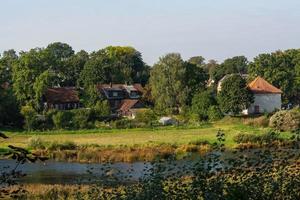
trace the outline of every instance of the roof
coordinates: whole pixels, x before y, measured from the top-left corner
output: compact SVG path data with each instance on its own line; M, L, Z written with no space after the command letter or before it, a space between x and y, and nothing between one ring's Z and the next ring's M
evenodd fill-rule
M279 94L284 93L281 90L272 85L264 79L259 76L257 78L253 80L249 85L248 83L248 88L254 93L270 93Z
M129 110L135 106L139 101L140 100L134 99L127 99L123 100L119 109L121 111L125 112Z
M60 88L48 88L45 94L46 101L49 103L64 103L79 102L79 99L78 94L75 88L73 87L62 87Z
M143 91L143 88L141 84L125 85L127 84L98 84L97 87L98 90L104 89L109 90L109 89L114 90L127 90L138 91L142 93L143 93L144 89Z

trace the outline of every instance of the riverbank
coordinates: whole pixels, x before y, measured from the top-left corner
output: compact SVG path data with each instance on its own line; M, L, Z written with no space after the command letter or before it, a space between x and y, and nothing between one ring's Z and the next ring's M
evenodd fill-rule
M217 141L216 135L219 130L223 130L226 139L224 143L226 148L234 149L238 145L233 138L240 134L262 135L271 130L268 128L258 127L247 125L236 119L231 121L226 120L215 123L204 124L194 127L161 127L153 129L112 129L108 130L104 129L90 130L68 131L64 130L60 131L32 132L12 131L4 131L9 138L0 140L0 148L2 152L6 151L8 144L25 148L39 155L47 156L51 159L58 161L81 162L86 163L119 162L152 161L158 158L165 158L170 156L174 156L179 159L191 153L204 153L210 151L211 145ZM291 133L281 133L280 137L285 138L289 138Z

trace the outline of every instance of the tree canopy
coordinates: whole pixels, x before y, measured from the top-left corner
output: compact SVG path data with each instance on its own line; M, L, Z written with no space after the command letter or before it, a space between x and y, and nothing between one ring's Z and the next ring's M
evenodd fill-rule
M185 61L181 58L180 54L175 53L171 53L164 56L159 59L159 62L154 65L151 71L150 82L151 89L153 98L155 99L155 106L157 110L163 113L175 113L179 111L181 107L187 104L191 99L194 93L204 88L208 77L204 70L196 65Z
M247 88L246 82L241 76L236 74L232 74L223 81L221 87L222 85L221 91L219 92L217 97L220 108L224 113L238 114L243 110L249 107L250 105L253 101L253 95Z

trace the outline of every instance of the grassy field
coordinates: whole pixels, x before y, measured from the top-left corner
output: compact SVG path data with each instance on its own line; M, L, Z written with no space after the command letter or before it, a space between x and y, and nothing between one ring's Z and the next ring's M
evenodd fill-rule
M9 144L27 148L30 139L35 138L39 138L50 143L55 141L59 143L69 141L76 143L78 145L85 145L94 144L106 146L132 146L136 145L141 146L146 145L175 144L179 145L197 141L207 141L212 143L216 141L216 134L219 129L222 129L226 135L226 147L233 147L235 144L233 137L239 133L252 133L259 134L267 132L269 128L259 128L245 125L239 122L218 122L220 123L208 124L198 127L165 127L153 129L126 129L118 130L114 129L110 130L91 130L69 131L30 132L3 131L10 137L6 140L1 139L0 144L0 148L6 148ZM287 137L287 133L283 133L283 137Z

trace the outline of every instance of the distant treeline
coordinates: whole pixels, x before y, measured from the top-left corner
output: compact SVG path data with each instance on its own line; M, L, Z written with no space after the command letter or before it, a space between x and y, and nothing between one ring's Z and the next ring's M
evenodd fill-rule
M99 101L95 85L101 83L118 83L125 84L140 83L145 87L145 91L143 99L153 105L156 113L161 114L181 114L192 113L202 119L208 118L208 113L218 118L219 113L224 110L217 102L221 101L216 98L216 83L227 74L248 74L250 79L259 75L283 91L283 100L285 104L290 103L295 105L299 104L300 90L300 48L261 54L254 58L253 62L249 62L245 56L238 56L226 59L221 64L214 60L207 61L201 56L192 57L186 61L177 53L164 54L153 66L149 66L143 61L141 53L132 47L110 46L91 53L84 51L75 52L70 45L58 42L50 44L44 48L36 48L17 53L13 50L4 51L0 58L0 125L19 126L23 124L23 117L20 113L21 107L29 106L37 113L44 113L41 99L46 89L50 87L76 87L82 89L81 100L83 105L90 107ZM247 83L240 82L239 87L243 87ZM248 99L240 104L247 104ZM240 110L235 108L234 112Z

